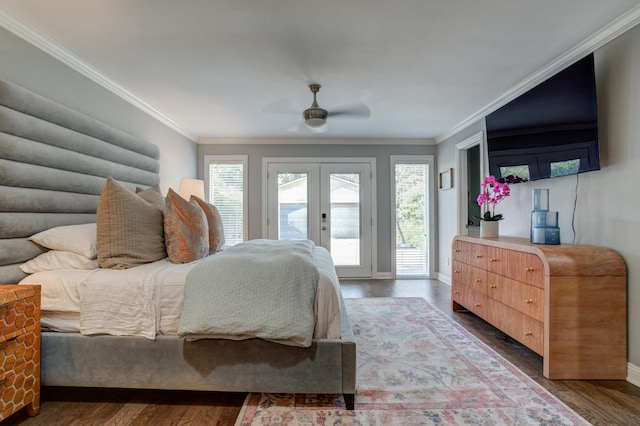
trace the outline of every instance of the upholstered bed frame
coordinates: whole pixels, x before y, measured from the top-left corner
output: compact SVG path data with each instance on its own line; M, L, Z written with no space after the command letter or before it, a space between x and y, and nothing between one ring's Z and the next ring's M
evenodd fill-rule
M94 222L98 200L107 175L131 187L156 185L159 181L159 149L153 145L8 82L0 79L0 283L15 283L26 276L18 266L43 252L42 248L26 239L31 235L54 226ZM344 303L341 297L342 337L338 340L315 340L310 348L289 347L256 339L243 341L205 340L190 342L171 336L158 336L154 341L139 337L94 336L46 331L42 332L42 384L46 386L62 386L293 393L344 393L347 407L353 409L356 380L356 346Z

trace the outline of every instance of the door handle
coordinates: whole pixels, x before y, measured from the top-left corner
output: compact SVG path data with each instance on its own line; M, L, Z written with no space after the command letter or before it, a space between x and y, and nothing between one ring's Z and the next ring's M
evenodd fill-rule
M321 228L323 231L327 229L327 227L326 226L322 226L322 228Z

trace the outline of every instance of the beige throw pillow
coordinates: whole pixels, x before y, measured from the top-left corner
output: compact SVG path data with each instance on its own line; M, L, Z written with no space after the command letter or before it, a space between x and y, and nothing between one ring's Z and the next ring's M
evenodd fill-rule
M156 204L150 203L140 196L134 193L110 177L108 177L99 200L96 217L97 227L97 251L99 264L103 268L124 269L156 261L167 257L164 239L163 212L162 208ZM160 192L158 187L151 187L148 191Z
M155 185L144 189L136 186L136 194L141 197L146 201L156 206L162 210L164 209L165 199L160 190L159 185Z

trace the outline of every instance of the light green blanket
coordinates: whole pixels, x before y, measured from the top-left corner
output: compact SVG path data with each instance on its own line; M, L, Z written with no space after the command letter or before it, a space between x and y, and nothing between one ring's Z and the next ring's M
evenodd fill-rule
M313 242L305 240L297 241L252 240L226 249L197 264L187 275L184 293L184 303L178 331L179 335L189 339L220 338L239 340L250 338L259 338L293 346L309 347L312 341L314 326L314 305L319 275L312 256Z

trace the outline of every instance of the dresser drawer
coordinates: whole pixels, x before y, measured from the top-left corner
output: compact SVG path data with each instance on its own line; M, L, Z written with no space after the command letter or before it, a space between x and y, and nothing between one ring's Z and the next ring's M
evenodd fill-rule
M466 308L463 303L463 299L462 294L464 291L465 288L467 288L460 283L455 281L453 281L451 286L452 290L452 294L451 295L452 301Z
M474 290L470 290L468 296L468 301L469 310L481 318L486 319L487 315L487 307L488 299L486 295L482 293L478 292Z
M40 285L0 285L0 421L24 407L29 415L33 416L39 413L40 388Z
M507 264L509 258L508 255L509 251L497 247L489 246L487 249L487 271L500 275L505 275L506 264Z
M39 333L33 330L0 343L0 381L4 380L9 374L14 374L22 371L29 362L35 359L40 359L36 356L39 352Z
M453 247L453 260L457 261L483 269L487 269L487 250L485 246L471 243L468 242L456 241Z
M515 310L523 313L539 321L544 321L544 290L540 288L530 285L492 273L488 273L487 282L487 293L489 297L511 307Z
M523 328L519 331L522 338L521 340L518 339L516 333L515 338L528 347L540 355L544 355L544 323L527 316L524 316L523 324Z
M541 322L544 321L544 290L534 286L514 281L510 302L510 306L517 310L534 319Z
M452 248L452 260L454 261L458 261L462 262L464 260L463 247L464 247L466 243L460 241L454 240Z
M487 271L470 265L455 261L453 262L453 280L458 281L463 284L476 290L486 294L487 290Z
M541 259L537 256L533 254L515 251L509 251L503 269L503 273L509 278L542 288L544 288L544 267Z
M487 270L487 247L482 245L470 244L466 244L469 246L466 250L465 262L475 267Z
M471 288L454 282L452 285L452 300L478 316L482 318L486 318L487 304L487 297L486 295Z
M6 286L13 288L19 288L15 291L3 292L0 295L0 331L0 343L6 340L10 340L16 336L22 334L31 329L40 321L40 297L36 297L36 293L31 286Z
M488 305L486 310L487 314L486 320L502 331L540 355L543 355L544 345L544 329L543 322L534 319L496 300L489 298Z
M21 371L9 375L0 381L0 420L4 419L24 407L30 404L32 412L36 412L39 410L40 374L40 364L35 360L29 360Z

